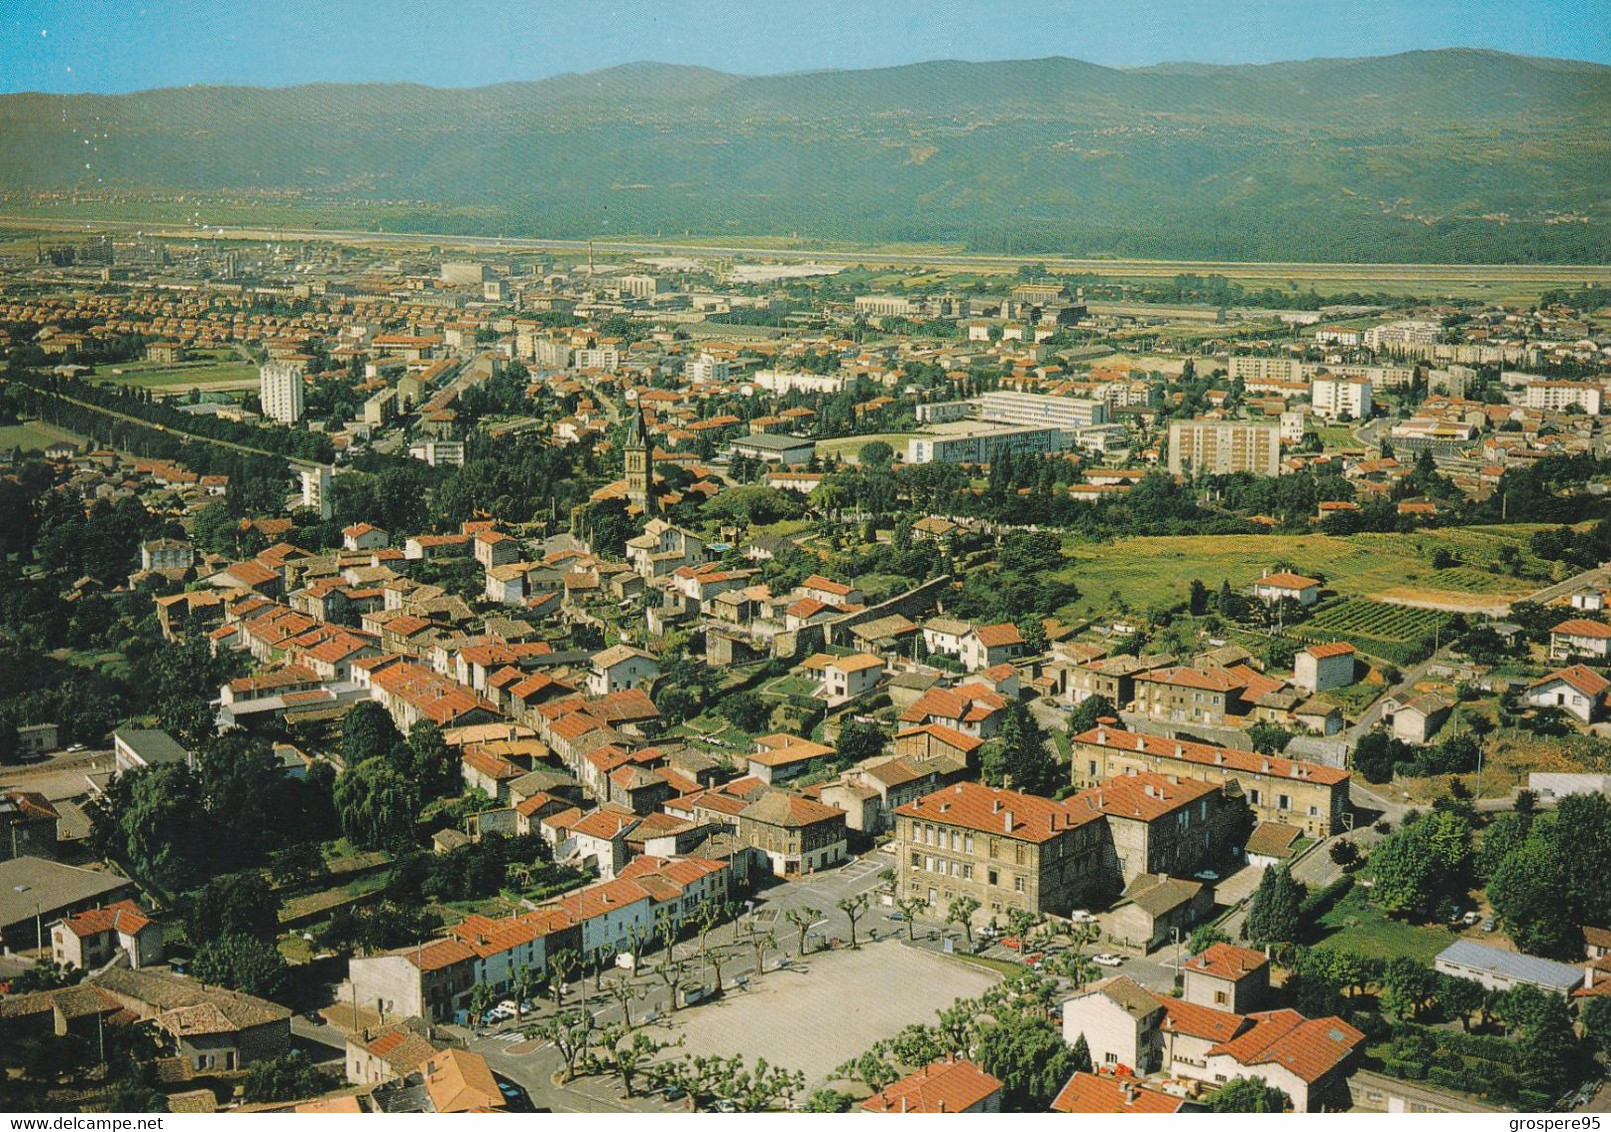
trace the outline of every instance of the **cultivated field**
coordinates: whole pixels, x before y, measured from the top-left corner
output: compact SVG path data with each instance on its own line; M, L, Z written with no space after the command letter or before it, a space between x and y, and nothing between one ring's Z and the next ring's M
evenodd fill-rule
M1434 605L1459 602L1487 606L1526 595L1538 585L1486 570L1504 545L1515 545L1529 561L1525 543L1539 526L1520 525L1435 529L1415 534L1305 535L1218 535L1130 538L1102 544L1072 539L1064 547L1072 562L1058 576L1079 586L1081 597L1063 612L1067 617L1091 616L1109 610L1116 598L1135 611L1163 610L1186 600L1193 578L1215 591L1226 580L1234 590L1246 586L1278 563L1324 580L1325 588L1343 595L1404 600L1407 594ZM1441 547L1455 555L1463 564L1439 571L1431 566L1432 554Z
M1294 629L1289 635L1296 639L1315 641L1337 640L1350 642L1363 651L1395 662L1409 659L1409 647L1432 636L1450 620L1448 615L1423 609L1362 599L1349 599L1328 607Z

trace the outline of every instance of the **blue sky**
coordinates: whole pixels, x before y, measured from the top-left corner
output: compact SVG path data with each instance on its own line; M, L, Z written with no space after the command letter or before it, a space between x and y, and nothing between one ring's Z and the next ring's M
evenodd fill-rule
M941 58L980 60L1064 55L1112 66L1139 66L1178 59L1221 64L1384 53L1464 45L1611 64L1611 0L1244 0L1044 0L1039 4L993 0L766 0L757 4L737 0L201 0L7 0L0 4L0 91L117 92L196 83L281 86L307 82L407 81L458 87L532 79L642 60L694 64L751 75L828 68L866 68Z

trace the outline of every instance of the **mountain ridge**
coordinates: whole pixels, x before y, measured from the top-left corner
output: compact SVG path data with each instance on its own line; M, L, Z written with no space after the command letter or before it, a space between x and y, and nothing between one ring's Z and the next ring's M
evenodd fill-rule
M1611 66L1463 49L1357 58L1235 65L1167 64L1122 70L1059 56L979 63L942 59L860 71L822 70L755 76L653 61L481 87L443 88L411 83L180 87L117 95L0 95L0 190L14 194L113 189L120 193L279 194L312 209L382 201L408 225L471 234L578 236L692 229L715 236L801 233L832 240L958 242L975 249L1221 259L1604 261L1611 256Z

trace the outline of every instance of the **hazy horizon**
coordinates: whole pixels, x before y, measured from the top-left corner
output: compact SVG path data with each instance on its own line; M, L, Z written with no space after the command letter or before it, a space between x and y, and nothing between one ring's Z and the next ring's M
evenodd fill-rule
M511 12L486 0L442 6L413 0L368 5L336 23L316 11L250 0L222 9L188 0L141 8L44 0L19 5L0 19L0 93L120 93L203 85L279 88L318 83L353 84L406 83L451 90L530 81L636 64L702 67L742 76L884 69L926 62L1000 62L1059 57L1127 71L1171 64L1222 66L1379 57L1418 51L1467 48L1586 64L1611 65L1611 0L1549 0L1523 8L1484 0L1383 3L1365 17L1354 2L1258 0L1223 9L1166 0L1046 4L1033 20L1005 2L894 4L853 12L856 23L847 27L845 4L807 0L783 10L693 2L545 4Z

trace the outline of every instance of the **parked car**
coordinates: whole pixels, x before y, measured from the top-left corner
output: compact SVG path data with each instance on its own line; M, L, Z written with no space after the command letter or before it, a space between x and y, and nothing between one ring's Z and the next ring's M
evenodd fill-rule
M1486 933L1490 933L1495 931L1497 926L1495 921L1491 916L1482 922L1481 926L1481 930Z
M1220 875L1215 871L1208 869L1204 869L1194 874L1194 879L1207 882L1216 882L1220 879Z
M1483 918L1480 912L1474 911L1469 911L1462 918L1462 923L1468 927L1477 925Z
M1113 953L1103 952L1092 957L1092 962L1103 967L1119 967L1124 961L1123 957Z
M896 922L905 922L907 918L903 912L897 910L888 914L889 919Z
M1069 913L1069 918L1073 923L1085 924L1097 922L1097 917L1089 911L1082 909L1075 909Z

